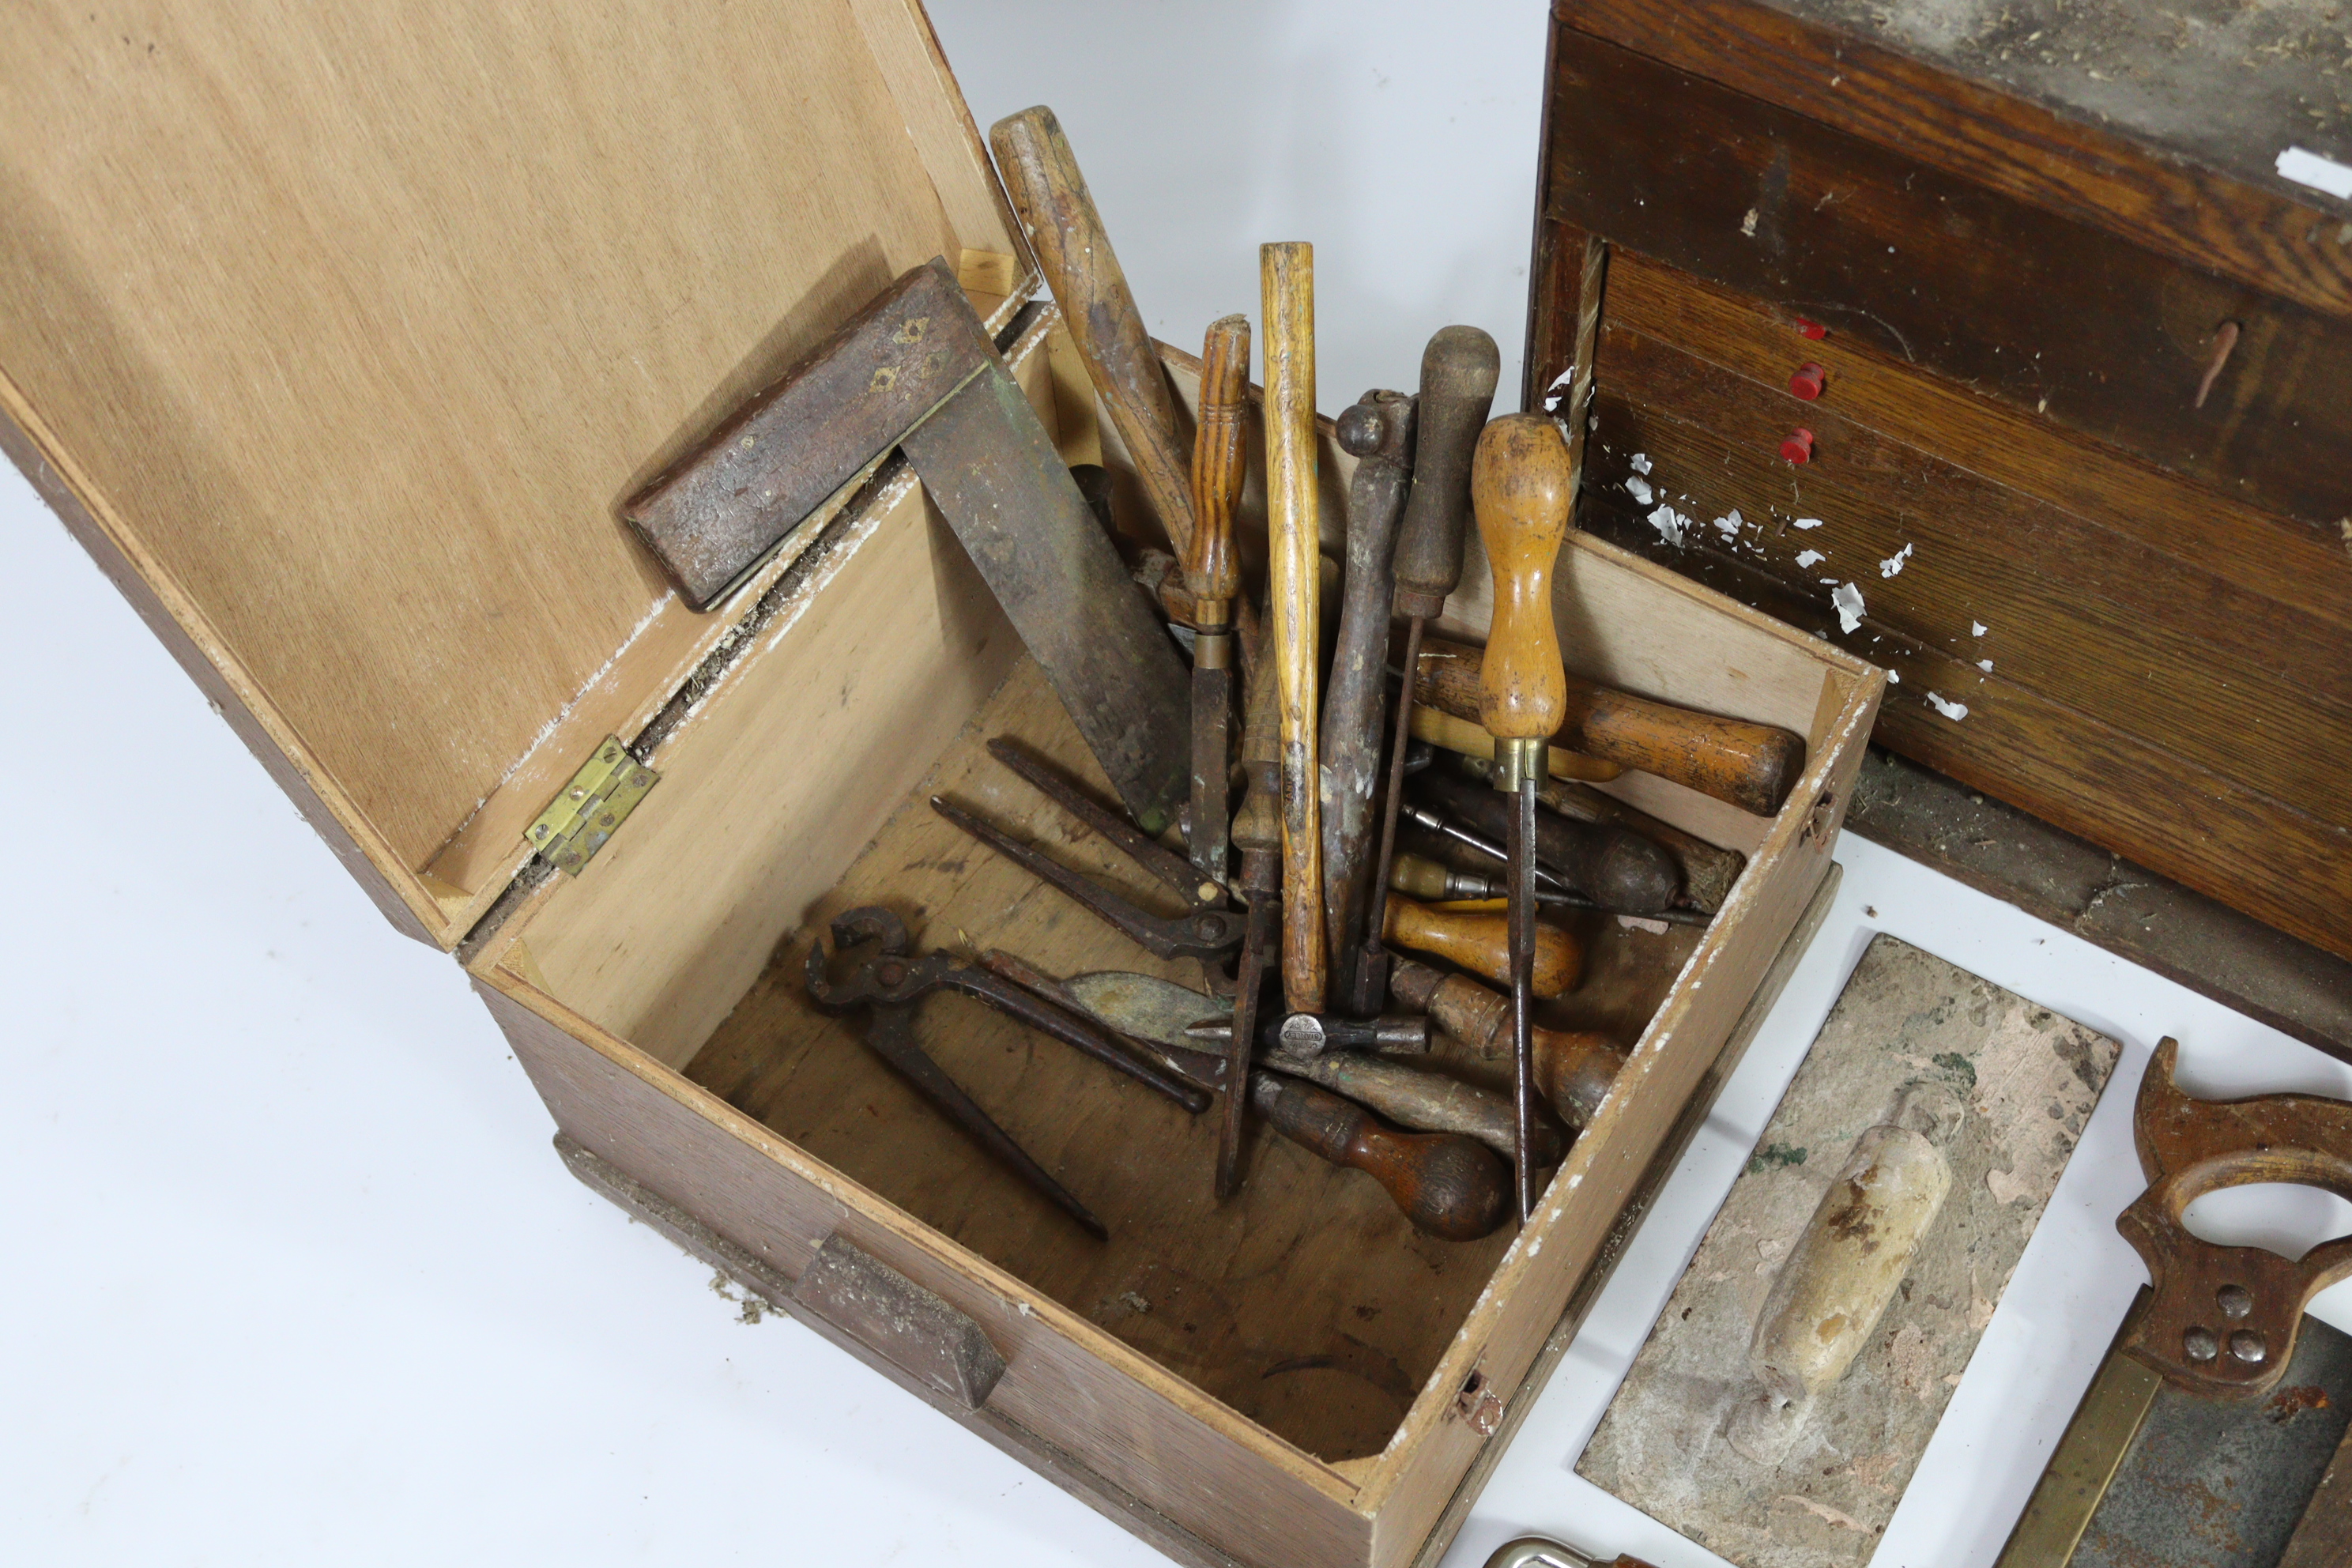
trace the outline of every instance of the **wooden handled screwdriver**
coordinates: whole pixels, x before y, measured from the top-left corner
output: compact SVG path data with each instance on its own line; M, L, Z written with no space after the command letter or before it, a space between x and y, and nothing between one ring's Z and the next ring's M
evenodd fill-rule
M1312 245L1287 241L1261 246L1262 305L1272 655L1278 672L1279 747L1283 850L1283 984L1288 1011L1316 1013L1325 1011L1328 969L1323 922L1318 740L1320 580Z
M1250 1078L1251 1099L1262 1116L1278 1131L1330 1163L1360 1170L1381 1184L1416 1227L1443 1239L1469 1241L1492 1234L1509 1210L1508 1175L1499 1158L1472 1139L1457 1134L1412 1134L1391 1131L1350 1101L1314 1086L1260 1071Z
M1240 573L1233 542L1233 521L1244 479L1244 434L1251 334L1246 318L1233 314L1210 324L1204 342L1196 438L1191 471L1193 529L1181 560L1183 577L1193 600L1195 638L1193 665L1192 776L1188 846L1192 864L1213 881L1227 881L1233 673L1236 662L1234 611Z
M1516 797L1507 838L1509 968L1519 1154L1516 1186L1522 1225L1531 1216L1535 1197L1533 1140L1535 1080L1530 990L1536 956L1535 818L1538 782L1547 775L1548 742L1564 721L1568 698L1551 597L1553 570L1566 531L1575 484L1569 451L1556 424L1544 416L1521 414L1495 420L1479 438L1474 465L1473 493L1476 521L1493 574L1494 618L1480 673L1480 721L1495 739L1496 785Z
M1239 853L1242 895L1247 905L1247 923L1236 973L1232 1037L1227 1043L1226 1098L1221 1119L1215 1180L1215 1194L1221 1202L1237 1191L1250 1066L1265 965L1279 928L1283 880L1276 660L1261 657L1249 684L1242 752L1246 792L1231 833Z
M1498 983L1508 984L1511 972L1511 952L1507 918L1487 913L1434 910L1391 893L1386 903L1385 941L1436 956ZM1581 978L1582 945L1572 933L1549 925L1538 925L1534 932L1530 980L1534 995L1547 1000L1569 993Z
M1465 976L1446 973L1413 961L1401 960L1392 970L1391 990L1400 1005L1423 1010L1439 1028L1485 1060L1509 1056L1514 1049L1508 999ZM1531 1031L1537 1082L1545 1099L1570 1128L1583 1128L1597 1110L1626 1059L1626 1052L1605 1035L1583 1031L1558 1031L1538 1027Z
M1175 402L1165 372L1066 138L1051 109L1039 105L1007 117L992 127L991 142L1007 194L1091 379L1133 461L1143 493L1181 556L1187 551L1194 523L1187 463Z
M1322 716L1320 757L1323 800L1324 913L1328 949L1339 995L1355 998L1354 975L1372 868L1367 860L1381 753L1381 716L1392 583L1391 558L1411 479L1414 418L1414 400L1393 391L1374 390L1341 414L1335 430L1339 446L1360 460L1350 481L1339 632Z
M1391 753L1379 853L1370 893L1366 937L1353 964L1351 1010L1365 1016L1379 1012L1384 999L1388 963L1385 943L1390 863L1394 852L1396 817L1410 738L1418 651L1426 620L1439 616L1460 577L1469 503L1469 475L1475 445L1488 413L1499 374L1499 351L1490 335L1473 326L1442 328L1424 348L1416 407L1414 472L1392 563L1393 613L1408 618L1408 637Z

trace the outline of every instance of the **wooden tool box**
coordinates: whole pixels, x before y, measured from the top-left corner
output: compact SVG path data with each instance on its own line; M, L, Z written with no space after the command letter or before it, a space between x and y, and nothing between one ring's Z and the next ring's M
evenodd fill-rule
M907 267L948 256L1071 456L1125 457L1055 339L968 113L915 1L524 15L429 5L393 13L185 11L132 33L68 5L20 15L0 102L0 440L403 932L458 952L552 1112L574 1170L910 1388L1186 1562L1294 1568L1406 1563L1442 1552L1547 1341L1562 1340L1808 932L1883 681L1868 665L1599 540L1578 537L1560 565L1556 611L1571 665L1631 690L1800 731L1810 763L1780 816L1756 818L1638 774L1611 788L1751 860L1712 927L1656 935L1591 921L1591 978L1559 1021L1611 1026L1639 1049L1525 1232L1458 1247L1418 1237L1372 1184L1259 1133L1245 1194L1222 1210L1208 1198L1213 1127L968 1003L932 1004L919 1028L948 1069L1111 1224L1110 1246L1090 1243L950 1131L801 992L801 960L831 913L878 899L907 913L924 949L1003 946L1052 970L1157 966L1080 910L947 831L923 803L944 789L1043 837L1051 824L977 749L1003 731L1091 772L1068 722L912 476L886 460L712 614L690 614L615 513L622 500ZM1439 629L1475 639L1486 622L1482 593L1465 592ZM1326 439L1327 544L1349 464Z
M2279 176L2273 164L2292 145L2352 163L2345 21L2327 7L2139 6L2051 0L1955 7L1840 0L1556 0L1528 371L1539 392L1573 359L1588 240L1606 241L1587 527L1895 670L1877 732L1884 743L2327 950L2352 953L2352 204ZM1647 520L1659 503L1692 521L1676 544ZM1852 584L1861 618L1847 629L1830 595ZM1799 427L1815 438L1801 466L1780 452Z

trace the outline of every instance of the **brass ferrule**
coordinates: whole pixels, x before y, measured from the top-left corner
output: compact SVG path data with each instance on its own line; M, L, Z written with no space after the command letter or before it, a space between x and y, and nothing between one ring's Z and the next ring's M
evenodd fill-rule
M1548 740L1541 738L1497 738L1494 742L1495 748L1492 781L1497 789L1516 794L1525 781L1533 780L1539 784L1548 776Z
M1195 629L1202 632L1219 632L1230 629L1234 619L1234 603L1228 599L1213 599L1195 596L1192 619Z
M1196 628L1193 654L1195 669L1220 670L1232 668L1235 640L1228 629L1221 626L1216 628Z

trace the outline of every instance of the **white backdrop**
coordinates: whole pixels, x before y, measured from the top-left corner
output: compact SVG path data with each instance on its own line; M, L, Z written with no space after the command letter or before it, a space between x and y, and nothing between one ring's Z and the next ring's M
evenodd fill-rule
M1130 1537L784 1319L747 1325L698 1266L575 1184L550 1152L548 1118L451 961L395 936L55 521L12 475L0 479L0 537L15 587L0 632L16 762L0 769L14 894L0 911L9 1016L0 1037L0 1562L53 1564L734 1562L1042 1568L1160 1563ZM1325 409L1375 384L1408 384L1426 333L1451 320L1493 331L1517 384L1544 7L1488 5L939 6L937 21L981 121L1043 99L1061 110L1156 331L1182 343L1213 315L1255 308L1255 243L1277 237L1318 242ZM2352 1070L1851 837L1839 908L1509 1457L1449 1563L1463 1568L1528 1526L1675 1568L1714 1562L1577 1480L1573 1458L1871 931L1885 928L2125 1040L2126 1059L1877 1560L1887 1568L1979 1568L1990 1561L2141 1273L2110 1222L2138 1185L2126 1136L2129 1091L2156 1037L2178 1033L2201 1092L2289 1088L2352 1094ZM2273 1200L2240 1221L2311 1237L2346 1228L2340 1205Z

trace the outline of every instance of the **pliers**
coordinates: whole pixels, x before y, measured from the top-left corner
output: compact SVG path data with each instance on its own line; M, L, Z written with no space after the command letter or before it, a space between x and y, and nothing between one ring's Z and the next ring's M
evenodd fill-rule
M887 909L870 906L847 910L830 922L835 952L829 956L821 942L813 945L806 963L806 985L813 1003L828 1013L871 1010L865 1043L952 1121L1097 1238L1108 1239L1108 1228L996 1124L915 1042L913 1016L922 997L941 988L961 991L1131 1076L1197 1114L1211 1104L1209 1093L1124 1049L1092 1024L992 972L938 952L916 957L904 921ZM829 975L830 959L868 940L879 944L847 979L836 984Z

